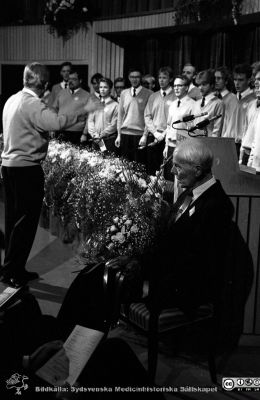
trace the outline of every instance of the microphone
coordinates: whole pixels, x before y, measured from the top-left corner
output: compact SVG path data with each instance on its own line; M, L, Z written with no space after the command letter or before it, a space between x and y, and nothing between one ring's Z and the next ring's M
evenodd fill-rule
M207 118L203 120L197 124L193 127L192 126L189 130L189 132L192 132L196 130L197 129L202 129L209 125L211 122L221 117L222 115L223 114L218 114L220 115L217 115L209 119Z
M175 121L172 123L172 127L175 124L182 122L188 122L194 120L196 118L207 115L208 113L206 112L205 112L195 115L194 114L188 115L183 116L182 119Z

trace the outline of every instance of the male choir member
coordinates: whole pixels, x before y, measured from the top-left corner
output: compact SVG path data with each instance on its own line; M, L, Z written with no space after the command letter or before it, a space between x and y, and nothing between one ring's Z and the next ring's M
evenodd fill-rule
M234 81L238 103L236 109L230 122L232 125L233 129L228 129L227 132L229 136L226 135L226 137L234 137L236 145L237 152L238 158L240 153L240 148L242 139L245 132L245 127L246 115L248 111L250 104L255 101L255 96L254 91L250 87L252 72L250 65L244 64L239 64L235 66L233 71Z
M69 90L65 90L60 92L57 97L53 104L53 108L57 111L59 115L76 113L83 108L84 105L86 105L91 95L81 87L82 79L79 72L75 70L72 70L69 75ZM58 133L58 136L61 140L70 142L74 144L80 144L80 140L86 123L86 119L83 119L66 129L62 130Z
M91 137L93 142L93 147L102 151L106 151L106 150L115 152L116 149L114 144L115 140L115 134L117 130L118 103L111 98L111 92L113 85L112 81L107 78L101 78L99 82L99 91L101 98L101 107L88 115L87 126L87 131Z
M147 105L144 112L145 124L146 128L145 132L140 140L139 145L144 146L148 143L156 144L148 148L147 155L147 167L148 173L153 174L159 169L163 160L164 138L165 136L164 131L166 130L169 107L176 97L172 87L173 75L173 70L168 66L160 68L158 75L160 90L156 92L149 97Z
M188 78L190 82L188 92L188 94L192 99L197 100L201 99L202 96L198 87L194 85L195 80L197 75L195 66L189 63L186 63L183 68L182 73L182 75L184 75Z
M183 122L178 123L174 124L175 121L181 120L184 116L188 115L193 114L193 110L195 102L188 94L189 82L188 77L180 75L175 78L174 83L174 90L176 98L170 105L169 110L167 122L167 127L165 131L166 135L165 142L165 147L163 152L164 158L168 158L172 155L176 146L176 142L179 142L186 139L188 137L187 128L188 128L187 123ZM167 180L173 180L173 175L171 172L171 164L169 163L165 165L164 175Z
M254 140L257 134L257 130L259 129L259 125L258 121L260 113L260 65L257 71L256 68L255 74L254 85L256 98L249 106L246 114L245 123L244 134L242 139L239 162L242 164L247 165L249 156L251 151Z
M194 107L194 114L207 113L207 118L210 119L216 116L220 117L210 122L210 123L206 128L208 136L216 137L220 137L222 133L222 129L224 117L224 105L222 101L215 96L215 78L214 71L210 69L198 73L197 80L201 92L202 98L201 100L197 100ZM195 120L195 125L206 118L202 117ZM196 132L203 135L205 131L201 130L197 130Z
M125 79L121 77L119 77L114 80L114 89L115 93L114 98L119 104L121 94L122 92L126 87Z
M236 95L229 90L228 88L231 83L231 79L229 71L226 67L220 67L215 70L215 83L216 93L217 97L223 101L225 107L225 111L222 132L222 137L230 137L236 133L228 132L228 128L229 129L233 130L234 128L230 122L236 109L238 102Z
M120 147L121 155L127 158L131 161L136 161L145 164L146 162L146 153L142 150L138 149L139 142L145 130L144 111L150 96L153 92L148 89L144 88L141 84L142 75L140 69L133 69L129 71L128 77L131 84L130 88L123 91L120 98L118 113L118 134L115 143L116 147Z
M150 74L147 74L142 77L142 84L144 87L153 91L155 91L156 81L155 77Z
M69 87L69 75L72 69L72 63L70 62L65 62L61 64L60 69L60 74L62 78L62 82L56 84L52 86L51 92L48 98L48 105L51 106L52 106L57 97L61 90L70 88Z

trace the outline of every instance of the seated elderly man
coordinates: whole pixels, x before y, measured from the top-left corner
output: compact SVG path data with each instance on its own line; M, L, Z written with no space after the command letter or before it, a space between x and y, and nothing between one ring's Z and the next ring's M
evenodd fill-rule
M151 289L151 299L160 309L167 305L179 306L185 310L195 307L206 301L215 301L218 295L218 289L221 284L226 261L229 242L228 238L233 214L233 205L223 189L220 182L216 180L212 173L213 156L210 150L201 139L195 138L181 142L173 154L173 166L172 170L181 188L185 189L173 206L168 218L167 228L159 238L155 256L155 262L152 281L155 285ZM156 265L160 265L159 270Z
M151 285L147 301L159 310L172 305L188 310L210 300L215 300L219 292L218 288L222 283L223 272L225 268L226 256L229 240L229 233L233 212L233 206L221 185L214 177L211 170L213 159L212 153L202 140L197 138L184 141L177 146L173 156L173 171L181 187L185 190L172 208L168 207L167 215L156 244L148 256L146 255L133 264L133 274L137 274L137 279L132 279L134 289L132 297L141 297L139 280L149 278ZM77 314L82 314L82 303L85 311L81 324L101 330L105 330L108 324L106 312L107 306L103 285L104 263L88 272L84 270L73 282L62 305L58 318L70 325L74 325L74 318L81 319ZM129 270L129 260L125 256L110 260L107 264L111 269L120 268L127 264Z

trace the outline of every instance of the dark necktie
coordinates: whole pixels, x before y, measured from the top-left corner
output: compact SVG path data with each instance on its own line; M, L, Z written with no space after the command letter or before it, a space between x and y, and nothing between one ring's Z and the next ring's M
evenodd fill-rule
M239 102L242 98L242 94L240 92L238 96L239 100Z
M218 93L217 96L221 101L223 97L222 97L221 93Z
M163 92L163 97L167 96L166 95L166 92L164 90Z
M258 108L260 107L260 98L257 98L256 105L257 109Z
M133 88L133 97L136 97L136 90L137 89Z
M201 107L203 107L205 106L205 97L202 98Z
M71 91L72 96L74 93L74 89L70 89Z
M65 83L64 88L67 89L68 85L68 83Z
M177 107L179 107L181 103L180 99L179 101L178 99Z
M173 208L173 215L171 219L170 218L170 222L176 222L187 209L189 206L193 198L193 196L192 191L187 189L188 190L186 190L180 194L176 202L174 203Z

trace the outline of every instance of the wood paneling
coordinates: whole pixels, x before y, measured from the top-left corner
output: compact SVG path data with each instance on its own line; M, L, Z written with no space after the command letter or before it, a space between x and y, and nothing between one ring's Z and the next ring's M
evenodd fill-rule
M99 36L94 32L93 27L89 25L88 31L81 30L64 44L61 38L56 38L48 32L48 27L42 25L36 26L20 26L0 27L0 64L8 64L12 63L19 64L25 64L29 62L36 61L42 62L48 64L59 64L66 60L79 64L85 64L89 66L89 77L97 72L101 72L106 76L113 80L118 76L123 74L123 66L124 50L115 44Z

